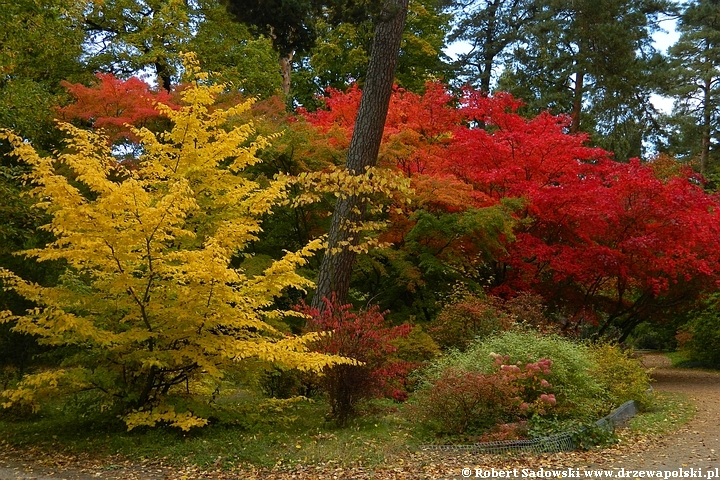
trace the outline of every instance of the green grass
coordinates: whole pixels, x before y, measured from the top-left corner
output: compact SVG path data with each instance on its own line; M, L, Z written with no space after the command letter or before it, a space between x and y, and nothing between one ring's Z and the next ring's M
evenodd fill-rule
M690 360L688 352L682 351L676 351L672 352L666 352L665 354L671 361L672 367L679 367L681 364Z
M347 428L340 429L326 419L327 403L304 401L273 410L272 414L262 407L261 399L250 397L237 402L219 419L214 420L209 426L184 433L176 429L164 427L135 429L129 433L121 420L102 412L88 413L59 404L34 415L19 416L8 410L0 415L0 434L7 444L23 447L37 447L48 452L71 454L86 453L96 457L118 456L136 461L161 459L170 465L196 465L202 468L213 466L229 469L251 466L264 467L283 465L329 463L339 467L360 465L371 467L389 463L409 452L417 451L419 445L433 442L432 435L410 421L412 416L402 411L405 407L389 401L374 401L367 404L362 416L351 422ZM656 392L651 410L635 417L631 422L632 429L638 433L663 434L674 430L691 418L695 409L685 396Z
M720 364L712 364L696 360L692 358L689 352L685 351L676 351L674 352L668 352L664 354L669 358L670 358L672 367L679 368L699 369L703 370L714 371L720 370Z
M647 411L643 412L631 419L630 424L630 428L636 432L646 434L665 434L675 430L692 419L696 412L695 407L686 395L679 393L655 392L653 396L653 400L651 408Z
M259 466L288 465L331 461L339 466L361 465L370 466L379 465L410 450L414 450L423 442L422 435L399 411L402 407L387 401L377 401L368 404L366 413L342 430L334 426L334 422L326 421L327 405L322 402L303 402L282 413L279 422L269 417L249 425L245 422L231 422L217 423L186 433L170 428L142 428L127 432L122 422L114 419L110 421L99 416L80 418L69 416L58 407L26 418L14 418L7 413L0 416L0 432L7 443L17 446L36 446L46 450L77 454L83 452L99 457L117 455L136 460L149 459L162 459L171 464L193 464L202 467L216 465L227 469L250 465Z

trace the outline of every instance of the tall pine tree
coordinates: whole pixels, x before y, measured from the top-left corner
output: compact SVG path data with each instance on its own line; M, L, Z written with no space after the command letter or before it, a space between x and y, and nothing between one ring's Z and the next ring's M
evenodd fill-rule
M651 34L657 30L658 17L671 8L666 0L578 0L571 2L555 0L539 0L536 4L543 13L527 32L528 38L516 47L501 78L500 87L525 100L533 114L550 108L555 114L564 113L572 116L571 132L583 131L591 133L596 144L614 152L619 160L641 155L643 139L650 133L655 113L649 98L653 79L652 65L656 52L652 44Z
M695 0L687 5L676 29L681 33L679 40L669 50L671 66L668 84L667 93L675 98L673 114L671 119L670 146L671 153L684 160L697 159L700 174L708 172L720 131L717 126L720 119L720 2L709 0Z

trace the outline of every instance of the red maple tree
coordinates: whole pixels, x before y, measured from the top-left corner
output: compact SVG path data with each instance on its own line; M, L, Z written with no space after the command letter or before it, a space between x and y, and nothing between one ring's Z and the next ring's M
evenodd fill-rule
M59 119L66 121L81 121L95 129L104 129L110 143L134 142L138 141L129 127L159 129L164 127L163 116L155 107L158 102L174 108L180 108L167 90L154 90L148 84L136 77L125 80L120 79L111 74L96 73L97 82L89 87L78 83L62 82L62 84L74 98L75 102L57 109Z
M654 165L634 160L626 164L615 162L609 152L588 146L585 134L569 134L570 118L543 113L527 120L516 112L523 103L507 94L489 95L468 89L453 97L444 86L430 83L424 96L395 89L381 149L381 164L395 166L411 178L417 193L412 205L395 218L387 235L399 249L405 248L421 211L441 215L500 205L507 198L521 198L524 206L514 212L516 222L513 236L500 236L504 249L495 249L480 261L492 266L491 291L509 297L523 291L539 292L548 304L566 313L561 327L571 331L591 322L602 335L616 328L623 339L642 321L660 318L674 308L687 307L720 278L720 224L718 220L718 198L703 191L702 180L685 168L676 168L671 176L660 175ZM305 116L323 132L350 131L360 93L356 87L345 93L330 90L325 109ZM455 230L434 235L424 241L444 246L445 256L477 256L487 238Z

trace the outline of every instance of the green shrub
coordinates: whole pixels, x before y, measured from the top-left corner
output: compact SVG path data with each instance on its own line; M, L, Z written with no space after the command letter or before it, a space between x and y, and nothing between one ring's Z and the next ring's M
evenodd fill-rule
M393 355L393 357L403 361L420 364L436 358L441 352L438 345L429 334L424 331L421 326L416 324L407 336L403 336L393 339L390 343L395 346L396 350Z
M608 394L612 404L616 407L630 400L635 400L641 409L648 409L651 404L651 397L649 392L650 380L648 373L639 361L628 354L615 345L605 344L594 345L590 350L595 361L596 367L592 374L603 386Z
M552 370L547 379L553 386L553 391L557 399L557 406L553 412L560 417L583 419L599 418L606 414L610 403L606 392L601 383L590 374L598 368L588 346L570 341L557 335L543 335L534 332L517 330L504 332L470 344L465 352L454 351L435 361L423 373L420 382L426 388L436 379L441 377L444 371L450 368L470 372L490 373L494 367L494 359L497 354L509 356L509 363L519 362L523 365L546 358L552 361Z
M720 367L720 295L714 295L707 302L705 308L694 318L690 324L691 339L688 343L691 359L701 362L709 366Z
M259 386L263 393L270 398L283 399L291 398L300 395L301 383L299 376L299 371L295 369L289 369L278 366L272 366L260 375L258 379Z

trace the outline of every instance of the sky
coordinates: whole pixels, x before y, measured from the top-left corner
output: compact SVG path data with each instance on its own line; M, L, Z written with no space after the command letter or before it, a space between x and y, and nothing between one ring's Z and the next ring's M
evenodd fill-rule
M653 36L655 46L661 53L667 53L667 49L677 41L679 37L679 33L675 29L676 20L672 19L668 19L660 22L660 26L664 31L656 32ZM654 106L665 113L669 113L672 109L672 99L654 94L651 96L651 100Z

